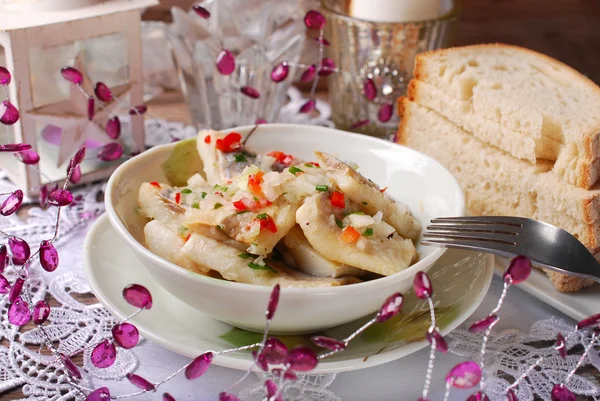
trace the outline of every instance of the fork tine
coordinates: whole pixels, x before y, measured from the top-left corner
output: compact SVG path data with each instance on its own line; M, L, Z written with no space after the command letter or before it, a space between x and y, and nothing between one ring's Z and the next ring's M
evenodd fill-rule
M514 246L496 242L483 241L465 240L442 238L430 238L421 240L421 244L439 246L449 248L475 250L492 253L508 257L514 256L516 248Z
M448 217L432 219L431 222L433 224L444 223L471 224L484 225L493 224L517 227L522 227L523 224L520 218L497 216L466 216L462 217Z
M425 228L430 231L441 232L473 232L492 233L512 235L518 235L517 227L512 228L507 226L488 225L466 224L440 223L430 225Z
M494 242L515 246L516 244L516 235L506 235L494 233L474 232L448 232L430 231L424 233L423 237L428 239L469 240L473 241Z

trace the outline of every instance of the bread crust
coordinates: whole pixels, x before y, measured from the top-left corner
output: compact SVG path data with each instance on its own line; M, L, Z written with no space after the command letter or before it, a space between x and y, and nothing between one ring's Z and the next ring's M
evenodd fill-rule
M573 68L547 55L525 48L518 46L499 43L492 43L490 44L479 44L450 48L434 50L429 51L418 54L415 59L415 65L413 75L416 80L426 81L428 77L424 70L424 64L426 59L433 55L441 55L461 49L507 49L530 54L545 60L552 65L571 75L571 78L579 81L583 84L590 87L600 98L600 87L594 82ZM583 146L584 154L580 156L584 161L577 172L577 178L574 184L579 187L586 189L591 189L600 178L600 126L592 129L583 135ZM414 88L412 92L409 83L408 96L412 101L415 95Z

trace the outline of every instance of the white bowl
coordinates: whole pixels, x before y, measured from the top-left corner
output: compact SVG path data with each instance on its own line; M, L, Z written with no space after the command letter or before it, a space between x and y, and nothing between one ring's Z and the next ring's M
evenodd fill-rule
M387 141L318 126L278 124L268 124L259 126L246 145L258 151L279 150L307 160L314 160L313 150L323 151L358 164L360 172L383 187L388 186L387 194L408 205L411 211L424 227L435 217L464 215L465 199L461 188L450 172L430 157L408 148ZM271 291L270 287L231 282L195 274L165 260L147 250L143 244L143 221L136 213L138 187L146 181L168 182L160 166L170 155L177 142L155 147L123 163L112 175L108 182L105 200L107 212L112 225L133 250L146 269L168 292L193 307L234 326L255 331L262 331L265 323L265 310ZM398 291L405 292L411 287L414 273L427 270L446 250L418 245L419 261L405 270L387 277L352 285L328 288L282 288L278 309L271 327L273 333L285 334L313 332L353 321L376 311L390 294ZM254 126L247 126L226 131L235 131L245 136Z

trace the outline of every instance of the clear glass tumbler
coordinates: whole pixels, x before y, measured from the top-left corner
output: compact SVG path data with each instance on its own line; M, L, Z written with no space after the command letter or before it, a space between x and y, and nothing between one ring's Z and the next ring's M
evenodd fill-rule
M332 119L337 128L387 139L394 135L398 127L398 119L396 111L396 99L405 94L407 85L412 76L415 56L421 52L446 47L451 42L454 25L459 10L455 2L450 11L436 19L412 22L375 22L357 19L349 16L349 1L331 0L322 0L322 11L327 19L326 36L331 44L328 50L328 56L335 61L340 71L329 76L328 84L330 100L332 107Z

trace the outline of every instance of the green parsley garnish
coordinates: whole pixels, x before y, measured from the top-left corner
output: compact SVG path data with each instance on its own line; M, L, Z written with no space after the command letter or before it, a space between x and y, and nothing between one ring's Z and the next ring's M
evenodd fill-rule
M250 210L244 210L236 212L237 215L244 214L250 212Z
M336 218L335 217L335 221L338 227L342 229L345 227L343 222L340 219Z
M194 202L191 207L195 209L199 209L199 204L198 202Z
M261 213L256 216L258 219L263 220L267 219L268 217L267 213Z
M316 190L320 192L324 192L328 190L328 186L326 185L317 185L316 188Z
M222 230L223 230L223 226L219 225L216 225L216 228Z
M362 203L363 205L367 205L369 204L365 201L363 201Z
M180 192L183 194L191 194L192 192L193 191L187 188L185 189L184 189Z
M259 198L255 196L254 195L253 200L258 202L259 200Z
M236 154L234 157L236 162L247 162L247 160L245 156L241 154Z
M207 194L206 192L202 192L201 195L202 199L206 199L205 198Z
M238 256L243 259L247 259L252 257L255 256L247 252L245 252L238 255Z
M274 273L278 273L277 270L274 269L267 265L259 265L255 263L251 262L247 264L249 265L247 266L255 270L262 270L269 271Z
M295 166L293 166L289 168L288 171L293 174L296 175L299 173L304 173L304 171L299 168Z
M214 209L218 209L223 206L221 203L215 203L214 205Z
M373 234L373 230L372 228L369 228L365 229L365 230L362 235L366 237L372 236Z

